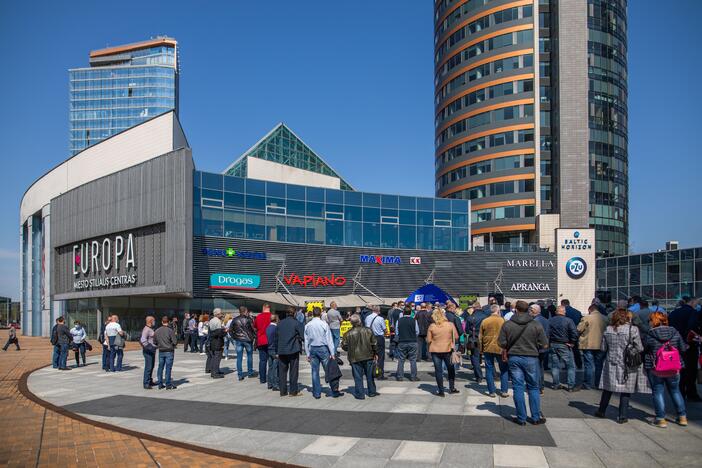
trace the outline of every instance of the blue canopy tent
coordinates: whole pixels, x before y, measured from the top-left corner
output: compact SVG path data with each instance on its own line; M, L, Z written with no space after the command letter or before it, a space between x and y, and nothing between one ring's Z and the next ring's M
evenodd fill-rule
M450 301L457 305L459 303L452 298L449 294L434 284L426 284L410 294L405 302L416 303L426 302L434 304L435 302L446 303Z

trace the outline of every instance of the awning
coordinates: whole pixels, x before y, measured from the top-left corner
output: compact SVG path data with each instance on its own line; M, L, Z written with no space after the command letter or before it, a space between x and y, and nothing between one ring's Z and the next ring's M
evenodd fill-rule
M394 298L380 298L370 295L361 295L353 294L327 297L294 295L280 292L271 292L267 293L263 292L233 291L220 291L227 294L239 297L257 300L274 304L289 305L297 307L302 307L308 302L323 301L327 305L332 302L336 302L337 306L342 308L357 307L362 307L370 305L390 305L395 302L404 301L404 297Z

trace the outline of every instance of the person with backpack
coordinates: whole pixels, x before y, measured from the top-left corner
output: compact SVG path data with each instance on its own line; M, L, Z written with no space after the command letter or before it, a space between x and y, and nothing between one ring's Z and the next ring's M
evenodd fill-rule
M647 372L652 391L655 414L653 425L660 428L667 428L667 423L665 417L665 389L667 388L677 413L676 423L683 427L688 425L685 402L679 387L683 362L682 357L687 349L687 346L675 328L669 326L667 316L660 312L654 312L649 315L650 329L643 339L644 353L644 367Z
M603 390L599 406L595 416L599 418L606 418L605 413L613 394L617 392L620 396L619 412L617 422L623 424L628 422L628 405L632 393L652 393L648 381L641 367L641 354L643 347L639 334L638 328L630 323L630 312L623 308L617 308L611 315L610 323L605 330L601 345L601 350L607 353L604 362L599 388Z

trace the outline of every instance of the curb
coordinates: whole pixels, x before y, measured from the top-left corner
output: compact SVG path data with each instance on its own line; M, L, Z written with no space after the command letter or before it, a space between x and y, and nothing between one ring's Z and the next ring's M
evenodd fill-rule
M140 439L147 440L165 445L214 456L237 461L257 464L275 468L304 468L298 465L272 461L254 457L229 453L215 449L203 447L183 442L170 440L150 434L135 431L111 424L93 420L83 416L73 413L53 404L41 399L31 392L28 387L28 378L34 372L47 366L43 365L34 369L26 371L23 373L18 382L18 388L21 394L31 401L49 410L71 419L103 429L119 433Z

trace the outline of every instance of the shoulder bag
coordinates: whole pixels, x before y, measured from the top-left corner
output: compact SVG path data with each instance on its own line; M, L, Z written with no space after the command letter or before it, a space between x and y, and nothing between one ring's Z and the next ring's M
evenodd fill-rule
M462 357L461 352L453 350L451 356L451 363L455 365L460 365L462 361ZM452 336L454 345L455 344L456 338L454 332L454 330L452 330Z
M529 321L527 324L523 326L523 327L515 339L510 343L508 342L506 347L502 351L502 361L504 362L508 362L508 353L509 351L516 343L522 336L526 330L529 325Z
M642 364L642 355L636 348L632 340L631 332L633 325L629 324L629 332L627 342L624 351L624 359L625 371L623 379L623 383L626 383L628 379L629 373L635 373Z

